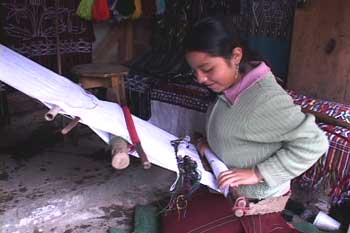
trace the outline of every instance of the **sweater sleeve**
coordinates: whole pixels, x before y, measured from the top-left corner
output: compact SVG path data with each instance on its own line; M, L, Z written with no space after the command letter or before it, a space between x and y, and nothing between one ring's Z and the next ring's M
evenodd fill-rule
M323 131L319 128L315 122L315 116L302 113L299 106L295 105L292 99L289 95L282 92L278 92L261 101L257 106L247 121L247 125L246 129L247 137L251 140L262 143L280 143L281 147L269 157L257 165L258 168L266 183L271 187L284 183L300 175L313 165L328 149L328 141Z

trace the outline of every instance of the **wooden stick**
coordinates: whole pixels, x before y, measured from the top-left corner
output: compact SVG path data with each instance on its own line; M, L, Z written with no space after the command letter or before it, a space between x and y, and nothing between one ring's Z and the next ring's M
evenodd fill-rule
M117 169L123 169L127 167L130 163L130 159L128 153L128 145L127 141L122 138L123 137L115 136L110 141L112 160L112 167L116 168Z
M144 169L149 169L151 166L151 164L148 160L147 156L144 151L142 147L141 142L138 136L132 117L131 113L129 109L126 105L123 105L122 108L127 128L132 142L135 147L136 151L140 157Z
M142 147L141 143L136 143L134 144L135 148L136 151L140 157L141 161L142 164L144 169L149 169L151 166L151 164L148 159Z
M45 114L45 118L47 121L51 121L54 120L54 119L61 109L59 106L55 105Z
M64 135L68 134L75 126L79 123L80 117L75 117L68 125L61 130L61 133Z

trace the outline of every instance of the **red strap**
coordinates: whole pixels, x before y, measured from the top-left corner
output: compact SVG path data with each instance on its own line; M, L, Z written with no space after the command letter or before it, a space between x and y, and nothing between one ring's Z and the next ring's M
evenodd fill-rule
M122 108L124 115L125 120L130 137L133 144L137 144L140 143L140 140L137 134L137 133L132 117L129 109L128 106L122 106Z
M140 157L141 160L144 168L147 169L151 167L151 163L149 162L147 157L141 145L140 139L139 138L133 121L132 116L129 109L126 105L123 105L122 108L125 120L129 134L130 137L132 142L135 147L136 151Z

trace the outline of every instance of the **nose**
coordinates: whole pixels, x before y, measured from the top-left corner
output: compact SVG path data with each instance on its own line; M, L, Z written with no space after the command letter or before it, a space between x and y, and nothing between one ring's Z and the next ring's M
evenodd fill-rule
M194 75L196 76L197 82L202 84L203 83L207 81L208 79L207 77L203 72L199 71L195 71Z

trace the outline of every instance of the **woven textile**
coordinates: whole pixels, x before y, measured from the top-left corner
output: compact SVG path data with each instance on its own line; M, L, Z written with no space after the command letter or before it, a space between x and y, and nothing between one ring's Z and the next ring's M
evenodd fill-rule
M234 24L239 27L242 33L248 35L253 36L264 36L272 38L278 38L289 39L292 31L292 27L295 4L295 0L262 0L258 1L254 0L250 0L246 1L241 1L241 14L234 18Z
M3 32L6 37L4 44L8 47L44 66L58 73L57 50L60 50L61 59L62 75L69 76L71 67L78 64L91 63L92 55L92 43L94 36L91 23L81 19L76 13L80 0L63 0L59 1L45 0L24 0L22 1L8 0L0 2L0 16L3 26ZM59 39L59 48L57 48L57 36Z
M213 101L213 96L211 92L206 88L196 85L186 84L186 85L174 83L160 83L152 88L151 95L151 99L160 101L180 106L202 112L206 112L209 104Z
M151 116L151 106L150 89L152 84L152 80L151 78L138 75L129 74L124 80L124 84L125 86L127 103L131 111L131 113L147 121Z
M350 199L350 130L346 128L319 122L319 127L324 130L329 140L330 145L329 149L324 156L321 157L318 162L295 181L304 186L309 186L319 189L322 187L329 187L329 190L325 190L330 197L333 203L337 203L339 204ZM302 95L296 93L292 91L288 91L294 100L296 104L300 105L303 109L307 109L326 114L331 117L345 122L350 123L350 106L334 102L315 99Z
M192 84L188 82L184 83L180 83L175 80L171 81L163 81L161 80L134 74L129 74L125 79L125 85L127 96L128 105L130 106L132 113L147 121L151 116L151 110L150 101L155 100L183 107L201 112L206 112L210 103L214 100L215 96L210 90L197 84Z

